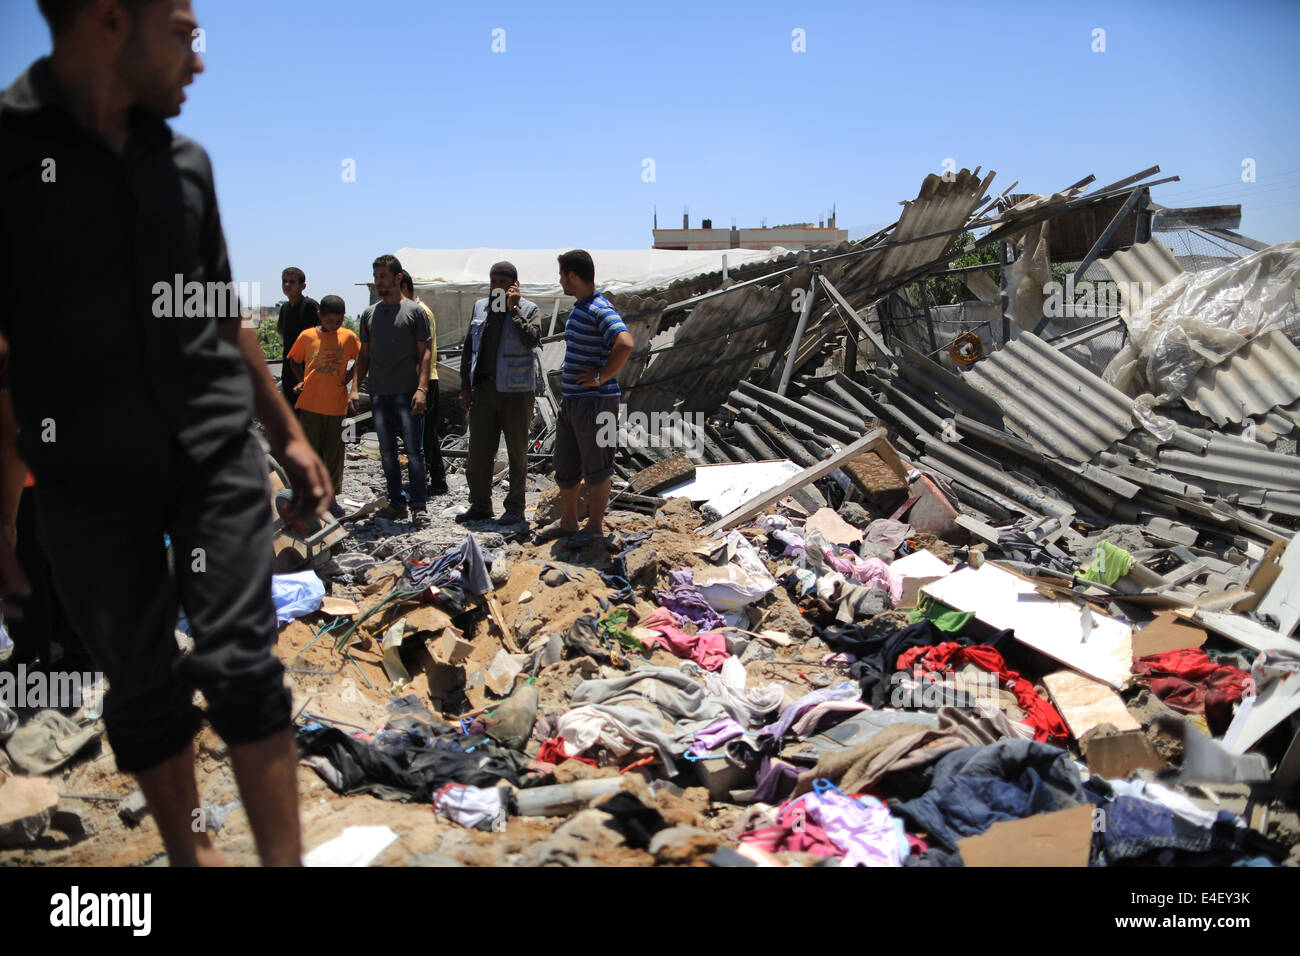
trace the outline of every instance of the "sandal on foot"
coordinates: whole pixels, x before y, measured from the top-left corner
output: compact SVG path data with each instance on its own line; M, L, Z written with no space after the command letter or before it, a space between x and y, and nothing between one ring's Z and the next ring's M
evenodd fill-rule
M555 521L538 530L534 536L533 540L534 544L542 544L559 538L568 537L575 533L562 527L560 521Z

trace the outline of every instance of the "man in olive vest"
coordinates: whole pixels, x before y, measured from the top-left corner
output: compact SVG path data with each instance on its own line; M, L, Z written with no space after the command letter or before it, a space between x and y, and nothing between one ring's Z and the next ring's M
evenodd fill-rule
M537 383L534 354L541 337L540 314L536 303L520 297L517 269L504 260L490 267L490 296L476 301L462 353L460 404L469 414L470 441L466 471L470 508L456 518L461 522L492 519L491 489L495 459L502 433L505 437L509 463L509 488L500 525L525 524L524 515L529 431L534 415L534 396Z

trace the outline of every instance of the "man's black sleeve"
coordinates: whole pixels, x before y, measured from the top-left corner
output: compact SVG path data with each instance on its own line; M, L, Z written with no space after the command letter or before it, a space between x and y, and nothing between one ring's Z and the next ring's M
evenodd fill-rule
M470 390L472 387L471 376L472 354L472 332L467 332L462 348L461 362L460 366L461 372L461 390Z

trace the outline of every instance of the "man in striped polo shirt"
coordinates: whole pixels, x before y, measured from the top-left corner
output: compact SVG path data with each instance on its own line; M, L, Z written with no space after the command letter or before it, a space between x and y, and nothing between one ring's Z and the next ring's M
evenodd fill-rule
M593 259L585 250L573 250L558 256L562 290L577 300L565 324L566 350L562 383L562 406L558 417L553 459L556 483L561 488L562 518L538 532L538 542L568 536L567 548L575 551L603 537L603 518L608 501L616 444L598 440L602 413L617 416L620 394L617 376L633 350L635 342L616 310L595 288ZM577 512L581 479L588 485L588 519L584 528L579 529Z

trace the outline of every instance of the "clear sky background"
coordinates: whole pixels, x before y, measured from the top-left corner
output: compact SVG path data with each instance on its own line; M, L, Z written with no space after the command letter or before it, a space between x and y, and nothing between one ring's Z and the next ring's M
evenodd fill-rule
M710 216L718 226L817 220L837 204L839 225L856 237L897 219L898 201L914 198L926 173L942 171L944 160L998 172L992 191L1053 192L1091 173L1103 184L1156 164L1183 181L1153 190L1153 199L1168 206L1242 203L1242 232L1269 243L1300 237L1300 4L1292 0L1094 2L684 2L446 3L439 0L194 0L206 43L205 63L174 126L210 151L236 280L261 283L264 306L279 300L279 270L290 263L305 268L311 295L340 294L359 313L374 256L401 248L649 248L654 205L665 227ZM50 46L34 0L0 0L0 82L6 85ZM1255 182L1242 182L1243 160L1255 160ZM355 160L356 182L343 182L343 162ZM504 30L505 52L492 52L496 29ZM642 181L646 158L654 160L655 181ZM794 52L794 30L802 30L807 52ZM1097 28L1104 30L1105 52L1093 52Z

